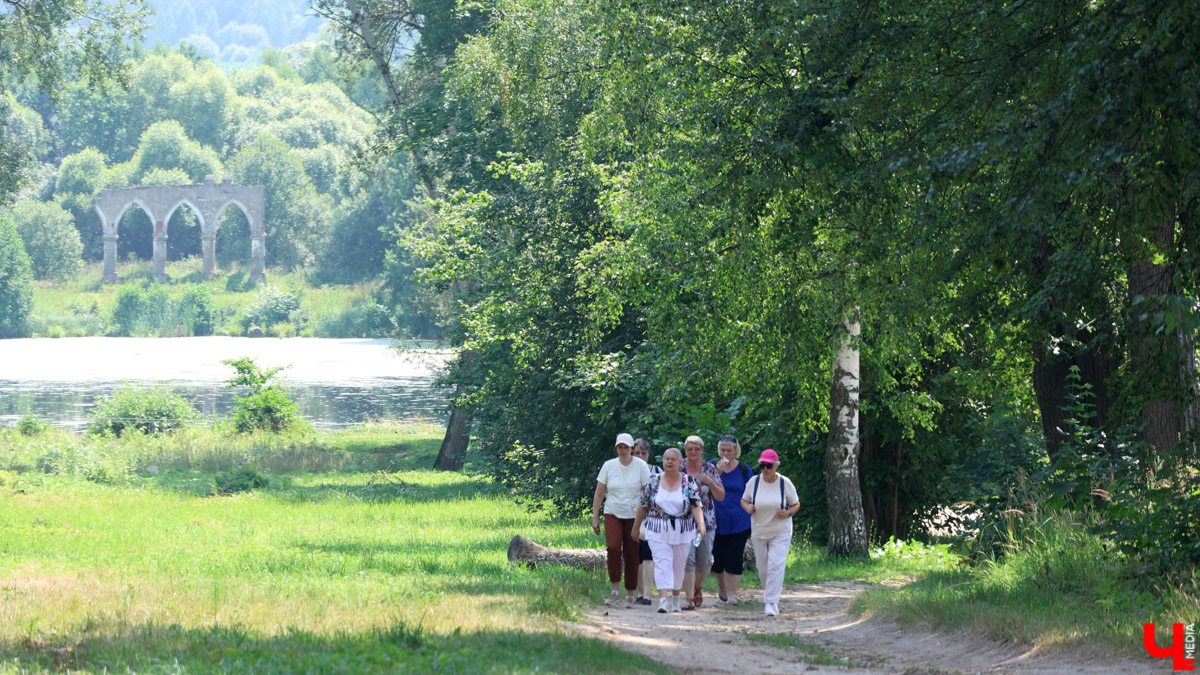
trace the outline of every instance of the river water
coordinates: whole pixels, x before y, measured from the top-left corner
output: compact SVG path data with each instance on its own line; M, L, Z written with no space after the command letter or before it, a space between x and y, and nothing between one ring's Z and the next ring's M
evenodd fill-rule
M434 386L434 374L449 355L446 351L413 344L398 352L387 339L249 338L215 336L187 338L47 338L0 340L0 426L9 426L30 412L57 426L80 430L87 422L87 412L97 401L123 387L167 387L185 396L208 419L224 418L234 404L233 397L246 392L230 390L223 382L234 372L220 360L250 356L263 366L285 366L284 383L304 414L317 428L332 429L372 420L445 422L447 390Z

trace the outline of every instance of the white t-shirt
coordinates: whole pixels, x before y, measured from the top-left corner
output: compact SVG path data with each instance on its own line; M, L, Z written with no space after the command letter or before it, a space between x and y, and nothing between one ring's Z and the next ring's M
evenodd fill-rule
M633 519L635 515L642 489L649 480L650 474L648 464L639 458L633 456L628 466L621 465L619 458L610 459L604 463L597 477L597 482L606 485L606 495L602 512L623 519Z
M776 482L762 482L758 489L756 499L754 495L754 486L762 480L761 475L755 476L747 483L742 499L755 505L755 511L751 516L751 537L762 539L769 539L792 531L792 517L778 519L775 512L799 502L798 495L792 482L784 476L777 474ZM783 503L781 506L780 480L783 486Z

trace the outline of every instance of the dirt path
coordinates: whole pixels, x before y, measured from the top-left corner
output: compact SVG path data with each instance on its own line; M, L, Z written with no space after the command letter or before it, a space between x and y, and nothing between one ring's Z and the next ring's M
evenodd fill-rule
M904 631L894 624L860 619L847 611L852 598L868 585L832 582L823 584L785 587L778 617L765 617L758 591L742 591L751 598L737 607L723 605L713 596L706 595L705 604L697 611L658 615L656 605L622 609L596 608L587 613L587 623L572 626L582 633L655 658L683 673L827 673L879 675L883 673L1031 673L1054 675L1085 673L1141 673L1170 671L1154 660L1097 660L1086 655L1054 650L1025 649L1017 645L999 643L966 633L944 634ZM804 661L804 654L796 649L773 647L747 639L747 634L788 633L802 642L823 647L830 655L851 665L815 665Z

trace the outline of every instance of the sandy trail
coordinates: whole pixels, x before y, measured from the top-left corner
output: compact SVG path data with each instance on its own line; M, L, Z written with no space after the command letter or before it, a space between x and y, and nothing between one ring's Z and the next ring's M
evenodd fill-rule
M1044 675L1063 675L1081 673L1140 673L1169 672L1170 664L1153 660L1100 660L1084 654L1058 650L1042 650L1001 643L967 633L945 634L904 630L892 623L857 618L847 610L854 596L870 586L851 583L833 582L785 587L778 617L763 616L760 591L743 590L740 607L725 606L707 593L704 606L696 611L658 615L656 605L614 610L601 606L587 612L587 623L571 626L582 633L608 641L626 650L641 653L671 666L681 673L827 673L879 675L883 673L1034 673ZM747 639L746 633L788 633L808 644L823 646L832 656L855 665L845 666L807 664L799 650L772 647Z

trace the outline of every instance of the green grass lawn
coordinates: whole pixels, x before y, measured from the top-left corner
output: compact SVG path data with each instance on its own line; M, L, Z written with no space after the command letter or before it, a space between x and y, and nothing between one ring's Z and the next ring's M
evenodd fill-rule
M274 446L230 437L230 450L196 453L195 446L218 442L216 434L184 443L165 439L158 455L152 454L153 438L130 443L143 466L107 483L24 470L35 445L10 432L0 438L0 452L9 454L0 499L0 672L16 670L334 672L660 672L655 663L562 630L558 620L576 618L582 605L603 590L600 576L570 569L509 567L504 553L509 540L517 532L558 548L598 545L583 523L527 513L482 478L427 470L440 441L440 428L400 428L309 436ZM223 465L257 457L269 469L270 487L228 496L211 496L214 472ZM153 476L143 468L157 461Z
M583 520L528 512L469 466L463 474L430 471L443 429L381 424L342 432L238 435L223 426L187 428L171 436L89 437L54 430L34 437L0 429L0 673L47 670L190 672L661 672L661 666L560 627L608 593L605 575L552 566L534 570L507 565L506 546L515 533L559 549L603 546ZM1156 622L1164 645L1171 622L1200 620L1197 588L1155 584L1136 578L1100 540L1066 517L1048 519L1013 543L1006 557L966 566L948 547L898 543L875 551L870 560L831 560L819 546L798 544L789 555L787 583L849 580L884 584L858 597L856 611L927 629L976 631L1003 640L1141 655L1141 622ZM216 497L215 476L247 464L269 477L267 488ZM758 587L757 576L748 571L743 587Z

